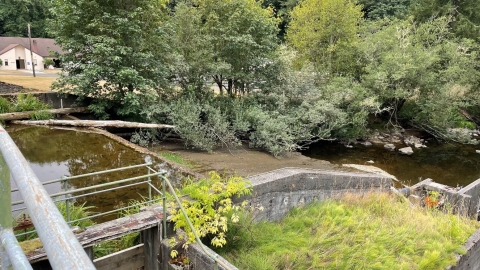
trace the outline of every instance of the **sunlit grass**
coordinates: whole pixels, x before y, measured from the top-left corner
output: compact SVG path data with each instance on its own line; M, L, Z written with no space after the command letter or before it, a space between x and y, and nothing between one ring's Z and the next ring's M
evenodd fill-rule
M52 83L56 80L56 78L50 77L33 77L9 75L4 75L0 73L0 81L11 84L13 84L21 86L27 89L38 90L47 91L51 91L50 87Z
M240 228L233 229L230 233L231 249L218 251L240 269L410 269L443 269L449 265L455 264L455 254L464 252L461 247L469 236L479 227L479 223L460 216L444 214L438 211L412 207L403 200L388 194L371 194L364 197L349 194L340 200L330 200L320 203L316 203L300 209L295 209L280 223L263 222L249 226L249 218L243 218Z
M194 167L194 164L193 164L189 161L186 160L181 156L177 154L170 152L159 152L159 156L160 155L168 160L169 160L183 166L191 168Z

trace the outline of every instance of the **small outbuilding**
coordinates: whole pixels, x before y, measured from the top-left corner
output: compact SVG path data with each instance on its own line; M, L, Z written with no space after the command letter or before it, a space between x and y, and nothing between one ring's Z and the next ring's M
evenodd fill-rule
M35 70L43 70L45 67L45 59L51 59L55 62L55 67L59 67L59 61L55 57L55 53L62 53L61 48L57 45L55 43L54 39L42 38L32 38L32 42L31 46L33 54L33 60L31 56L29 38L17 37L0 37L0 62L1 60L0 70L17 70L21 69L32 70L32 65L35 65Z

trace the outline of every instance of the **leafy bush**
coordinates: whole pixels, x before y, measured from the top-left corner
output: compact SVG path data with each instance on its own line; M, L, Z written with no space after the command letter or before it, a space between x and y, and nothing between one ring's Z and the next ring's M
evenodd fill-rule
M44 62L45 66L48 68L50 66L54 66L55 64L53 60L54 59L46 58L45 57Z
M0 97L0 113L8 113L12 111L12 107L10 103L6 98Z
M32 111L50 109L50 106L42 102L36 97L33 94L29 93L26 95L22 93L18 95L16 100L14 104L14 111L19 112L28 111Z
M239 218L237 212L241 208L232 204L232 197L239 196L252 193L248 183L241 177L234 176L224 179L217 172L210 172L210 178L204 179L184 186L177 194L182 195L182 205L200 238L209 237L211 245L219 247L223 246L227 243L226 236L228 229L228 222L237 222ZM187 221L176 202L172 200L169 204L170 213L176 229L182 228L187 234L187 239L184 239L187 245L196 241L194 234L188 225Z

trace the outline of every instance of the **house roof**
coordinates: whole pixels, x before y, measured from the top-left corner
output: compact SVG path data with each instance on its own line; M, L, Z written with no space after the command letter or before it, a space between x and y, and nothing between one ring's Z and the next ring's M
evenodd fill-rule
M57 45L55 43L54 39L40 38L32 38L32 51L41 56L44 57L52 56L51 50L62 54L62 49ZM29 38L17 37L0 37L0 55L11 49L19 45L20 45L26 48L30 48Z

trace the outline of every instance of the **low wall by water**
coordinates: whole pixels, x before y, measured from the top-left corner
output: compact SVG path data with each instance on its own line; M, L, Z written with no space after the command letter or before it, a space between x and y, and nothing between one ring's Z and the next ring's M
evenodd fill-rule
M256 210L254 215L257 220L279 221L293 208L305 205L315 201L320 201L347 193L365 193L375 191L388 191L392 185L392 179L385 176L375 174L335 171L327 171L310 169L292 168L284 168L277 170L253 176L247 179L253 186L253 191L250 196L242 197L241 200L247 199ZM262 211L257 209L261 207Z
M428 191L437 191L443 198L443 204L449 204L454 213L461 215L468 216L473 219L478 219L478 214L480 202L480 178L463 188L454 188L433 182L431 179L426 179L411 187L412 194L417 197L416 200L423 204L425 196L428 196ZM449 268L451 270L480 270L480 230L477 230L466 242L463 246L466 251L466 253L457 257L457 264Z
M31 93L32 95L36 97L41 101L52 106L52 108L56 109L63 108L68 108L73 107L74 103L75 103L78 96L73 95L69 94L63 94L61 95L56 92L39 92L37 93ZM0 96L8 99L17 98L15 97L21 93L11 93L7 94L0 94Z

